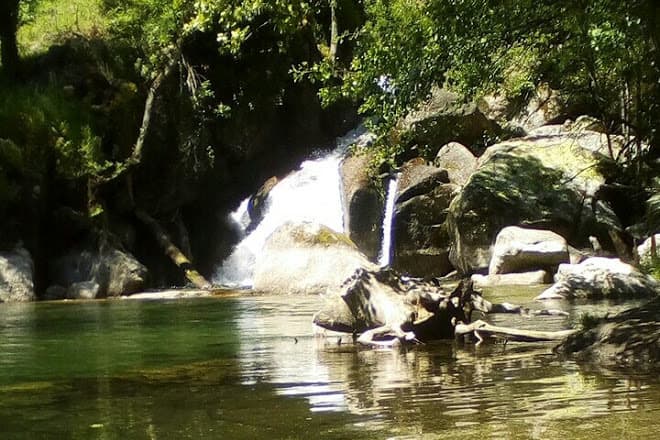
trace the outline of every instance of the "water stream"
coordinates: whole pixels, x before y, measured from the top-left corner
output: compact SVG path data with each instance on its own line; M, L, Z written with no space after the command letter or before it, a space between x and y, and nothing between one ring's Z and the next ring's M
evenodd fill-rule
M391 261L392 228L394 209L394 205L398 184L398 175L396 175L389 180L388 184L382 228L382 244L378 259L378 263L381 267L385 267L389 265Z
M314 336L309 318L322 302L316 295L293 298L269 296L238 296L178 301L135 301L125 300L62 303L3 304L0 310L0 423L3 439L59 438L122 439L168 438L185 439L386 439L558 439L654 439L660 429L660 381L656 375L627 375L599 370L553 357L551 344L463 345L450 341L411 347L405 350L373 350L354 346L349 339ZM543 317L544 329L553 330L574 325L583 313L615 312L634 303L561 302L553 305L570 312L568 317ZM533 306L534 289L487 291L490 300L506 299ZM539 322L528 318L501 316L494 323L538 328Z

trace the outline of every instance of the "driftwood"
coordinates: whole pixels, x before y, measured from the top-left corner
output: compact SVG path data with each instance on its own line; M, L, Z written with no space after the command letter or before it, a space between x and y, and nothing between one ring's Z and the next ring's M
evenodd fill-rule
M449 339L460 334L474 333L480 341L489 336L518 341L537 341L562 339L572 332L541 332L512 329L492 326L481 320L471 323L475 311L481 316L492 313L511 313L531 316L548 315L568 315L561 310L532 310L509 303L494 304L484 299L480 293L474 290L472 281L462 281L454 291L447 293L435 283L412 279L403 279L391 270L371 271L359 269L343 285L340 293L326 297L326 305L312 317L315 325L337 332L352 333L357 342L366 345L387 347L407 343L416 343L439 339Z
M459 336L472 333L478 340L477 344L480 344L486 338L495 338L502 339L506 341L531 342L556 341L560 341L575 333L577 330L569 330L549 332L545 331L525 330L491 325L482 320L478 320L467 325L461 322L456 323L455 334Z
M184 273L187 279L196 287L200 289L208 289L211 285L193 266L190 261L172 241L166 231L162 229L156 220L144 211L139 209L135 211L136 216L146 225L150 228L159 244L166 254Z

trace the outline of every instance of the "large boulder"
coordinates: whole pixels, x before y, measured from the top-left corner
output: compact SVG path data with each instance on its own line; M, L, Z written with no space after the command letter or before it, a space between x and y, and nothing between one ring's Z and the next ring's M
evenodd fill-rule
M50 268L51 284L65 288L66 296L90 298L92 292L96 292L94 298L114 297L122 295L128 295L144 289L147 276L147 269L129 253L116 249L106 249L101 252L89 250L73 251L53 261ZM84 282L90 282L98 284L98 289L89 287L94 284L77 284ZM59 291L56 289L50 289L50 293Z
M555 284L540 294L536 299L599 298L623 298L656 296L660 291L660 283L650 276L644 274L632 266L615 258L591 257L579 264L561 264L555 277Z
M502 274L517 272L522 272L535 269L552 269L562 263L570 263L568 247L565 239L552 231L522 228L514 226L504 228L498 233L493 250L493 254L489 267L489 275Z
M477 168L478 160L467 147L457 142L452 142L440 148L434 160L434 165L441 169L447 170L449 181L454 184L462 186L466 184L469 178Z
M369 157L366 153L347 156L340 165L342 199L344 218L344 227L347 235L368 258L375 261L381 248L382 227L384 211L384 204L381 189L374 180L368 175Z
M631 368L646 370L657 370L660 360L660 299L655 299L645 305L622 312L616 315L600 319L573 335L570 336L555 350L566 355L571 355L583 361L596 362L604 367Z
M465 102L456 94L444 89L434 88L429 99L407 115L399 123L394 133L399 133L399 137L396 141L425 153L431 160L441 147L449 142L455 141L470 146L479 153L481 144L484 138L493 137L499 134L501 130L497 124L485 116L474 102Z
M28 251L22 247L18 247L12 251L6 252L0 252L0 302L24 302L33 301L35 297L33 277L33 261Z
M552 282L552 275L548 272L544 270L537 270L535 271L516 273L494 274L488 275L474 274L470 277L476 287L510 286L515 285L524 286L528 286L546 284Z
M407 163L402 167L394 209L392 232L394 238L392 267L401 272L420 277L429 276L442 276L454 270L449 261L449 238L444 224L450 202L458 192L459 187L449 183L446 170L426 165L424 161L414 160Z
M524 226L551 230L566 238L569 244L577 248L588 247L588 236L595 235L603 245L611 248L610 231L621 231L621 224L608 202L599 199L599 191L607 181L601 167L612 162L609 157L610 148L616 152L622 145L624 139L614 136L609 137L593 131L573 132L560 126L545 128L542 133L507 141L489 147L479 161L479 167L450 206L447 223L453 242L451 262L464 273L484 271L488 268L496 235L505 226Z
M309 222L297 223L287 222L274 231L267 240L256 260L253 285L254 289L279 294L319 294L335 290L359 268L375 269L375 267L348 237L325 226Z

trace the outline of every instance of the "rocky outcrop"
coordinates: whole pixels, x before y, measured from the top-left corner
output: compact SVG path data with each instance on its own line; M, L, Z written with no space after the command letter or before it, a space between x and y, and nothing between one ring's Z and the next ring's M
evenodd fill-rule
M254 275L254 289L272 292L278 294L320 294L336 289L359 268L376 268L346 235L336 232L325 226L307 222L301 223L288 222L276 229L267 240L261 252L257 257Z
M654 296L660 294L660 283L653 278L642 273L632 266L614 258L592 257L579 264L561 264L555 277L555 283L536 298L540 300L549 299L588 298L625 298Z
M447 223L453 246L450 258L455 267L465 273L484 271L489 265L496 234L505 226L521 226L548 229L566 238L569 244L577 248L588 247L588 237L594 234L605 247L610 243L610 230L621 231L620 221L607 202L599 199L598 191L605 184L605 177L600 170L602 165L609 162L609 151L620 149L623 140L615 136L610 137L591 131L572 132L561 126L543 127L540 133L490 146L479 161L479 167L450 206Z
M552 231L522 228L514 226L504 228L498 233L489 267L489 275L504 274L539 269L548 269L552 270L560 264L569 262L569 253L567 244L564 238Z
M29 252L24 247L17 247L13 251L5 252L0 252L0 302L24 302L33 301L35 297L33 275L34 271L33 266L33 262Z
M461 186L465 185L472 174L476 171L478 162L477 159L468 148L461 144L456 142L452 142L441 147L434 160L434 165L439 168L446 170L448 174L449 182Z
M657 370L660 358L660 299L655 299L645 305L625 311L614 316L600 319L565 340L561 345L556 348L557 352L575 357L583 361L596 362L603 367L632 368L645 370L651 369Z
M436 88L432 92L431 98L401 120L395 131L401 133L399 141L403 144L424 152L432 159L441 147L449 142L456 141L469 146L478 152L485 137L493 137L500 132L499 126L483 114L475 103L464 103L458 95L443 89Z
M407 163L402 167L394 210L392 233L394 238L392 267L399 271L414 276L442 276L454 270L449 261L449 242L444 224L450 202L457 193L459 187L449 183L446 170L426 165L423 160L414 160Z
M343 211L344 215L344 225L346 233L362 252L371 260L375 261L380 250L384 205L381 189L368 174L368 167L370 159L366 154L349 155L344 159L340 166Z
M95 298L112 297L131 294L143 290L145 286L147 275L147 269L130 254L116 249L108 249L101 252L86 250L69 253L53 261L51 265L51 284L64 287L65 297L77 297L81 295L88 300L96 290ZM50 296L63 290L49 288ZM81 283L90 282L98 285L98 289L90 288L93 284L80 284ZM64 299L50 297L47 299Z

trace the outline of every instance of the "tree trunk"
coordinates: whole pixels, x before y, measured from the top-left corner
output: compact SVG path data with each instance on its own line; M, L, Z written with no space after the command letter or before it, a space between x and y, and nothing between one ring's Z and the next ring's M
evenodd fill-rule
M146 225L150 228L159 244L166 254L184 273L187 279L196 287L202 289L209 289L211 285L193 266L191 262L171 240L169 236L160 226L157 221L143 210L137 209L135 212L136 216Z
M18 27L19 4L19 0L2 0L0 3L0 60L5 74L11 78L15 78L19 70L19 58L16 35Z
M331 0L330 3L331 17L330 40L330 59L332 63L335 63L337 56L338 45L339 37L338 32L337 5L337 0Z
M487 337L493 337L509 341L528 342L561 341L577 331L575 330L569 330L550 332L543 331L525 330L495 326L489 324L481 320L478 320L470 324L458 323L455 328L455 332L457 336L473 333L477 338L479 344Z

